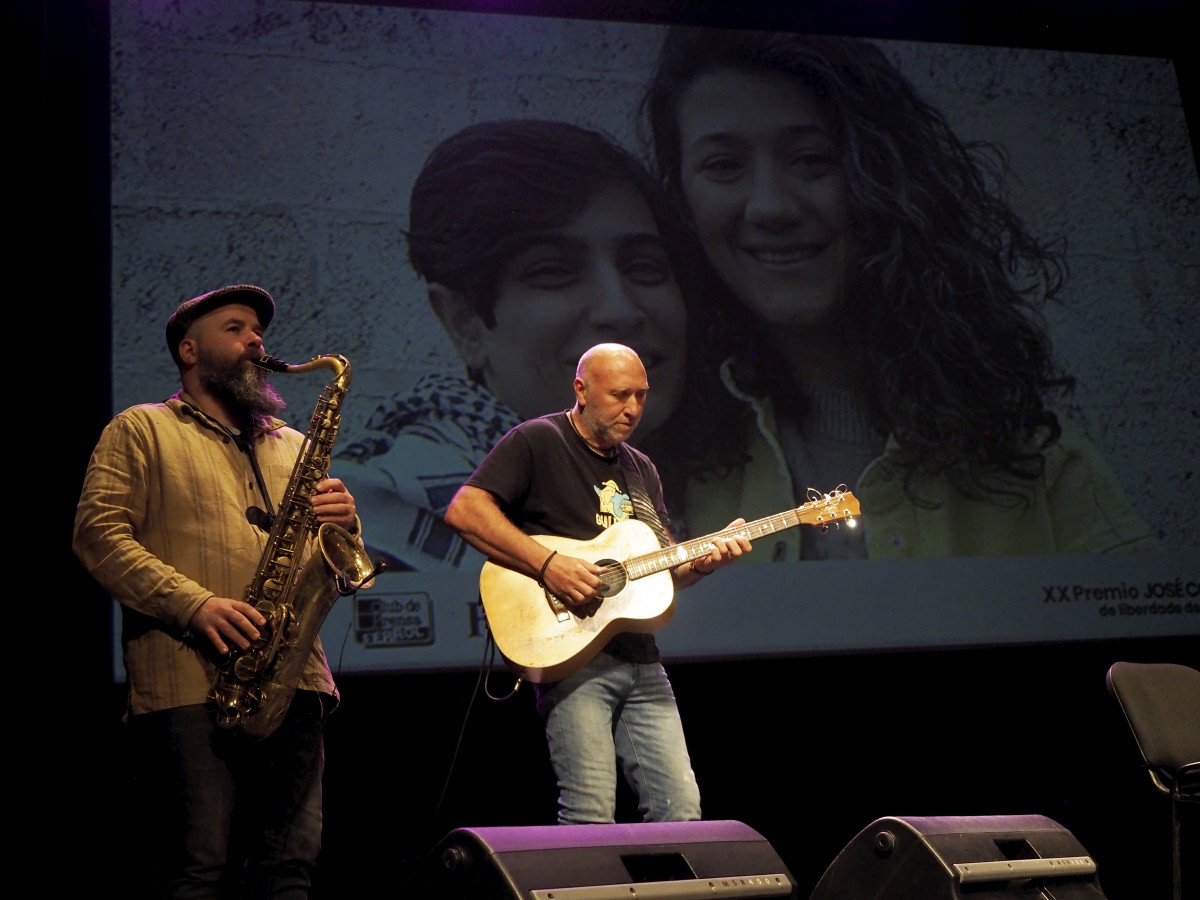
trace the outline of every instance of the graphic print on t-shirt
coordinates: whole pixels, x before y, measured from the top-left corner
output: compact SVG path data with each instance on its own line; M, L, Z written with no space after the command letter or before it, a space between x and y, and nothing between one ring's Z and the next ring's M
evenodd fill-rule
M599 500L599 510L596 516L596 523L602 528L606 529L616 522L633 517L633 505L629 494L621 492L615 480L609 479L599 486L592 486Z

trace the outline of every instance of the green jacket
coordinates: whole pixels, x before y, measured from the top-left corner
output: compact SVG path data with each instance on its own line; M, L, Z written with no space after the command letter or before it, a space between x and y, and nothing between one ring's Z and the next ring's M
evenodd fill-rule
M1064 423L1061 439L1046 451L1044 476L1035 481L997 476L997 485L1010 484L1030 501L997 503L967 498L938 476L913 482L919 496L929 502L918 507L906 497L895 438L890 436L882 455L866 466L850 487L861 508L867 558L1027 555L1149 550L1157 549L1156 536L1129 503L1119 483L1095 447L1071 423ZM721 530L735 514L753 520L774 515L797 505L793 481L778 439L774 413L769 401L740 394L729 380L726 387L753 407L757 422L749 437L749 463L718 482L689 485L686 503L688 534L695 537ZM760 563L799 559L806 527L774 533L747 558ZM807 485L826 492L836 485Z

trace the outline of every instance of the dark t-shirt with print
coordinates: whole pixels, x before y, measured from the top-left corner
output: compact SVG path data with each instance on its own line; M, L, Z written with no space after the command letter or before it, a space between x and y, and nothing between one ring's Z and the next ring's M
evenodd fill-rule
M638 483L655 510L664 530L670 526L657 471L648 457L628 445L621 445L613 458L604 457L592 451L572 427L564 411L524 422L509 431L483 460L466 483L493 494L509 519L528 535L554 535L582 541L591 540L617 521L635 517L633 498ZM654 662L660 657L652 634L624 633L612 638L604 651L630 662ZM657 532L656 523L648 522Z

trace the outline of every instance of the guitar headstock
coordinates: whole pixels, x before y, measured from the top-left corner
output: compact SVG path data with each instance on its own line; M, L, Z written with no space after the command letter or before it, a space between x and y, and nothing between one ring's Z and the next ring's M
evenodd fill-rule
M827 493L822 493L810 487L808 494L810 500L795 510L801 523L823 526L842 521L846 521L849 527L857 526L856 518L860 515L860 504L851 492L842 485Z

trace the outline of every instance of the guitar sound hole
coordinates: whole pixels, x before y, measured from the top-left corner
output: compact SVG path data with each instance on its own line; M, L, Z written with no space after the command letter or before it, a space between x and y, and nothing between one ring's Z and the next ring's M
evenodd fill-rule
M618 562L608 559L596 561L596 565L602 566L604 569L600 574L602 585L598 595L602 598L610 597L620 592L625 586L627 582L627 577L624 569Z

